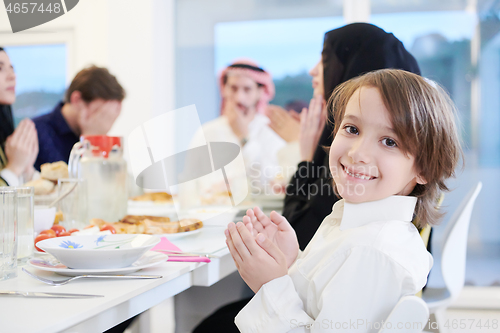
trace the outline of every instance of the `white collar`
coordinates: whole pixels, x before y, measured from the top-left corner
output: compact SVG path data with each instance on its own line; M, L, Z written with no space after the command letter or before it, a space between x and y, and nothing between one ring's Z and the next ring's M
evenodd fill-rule
M412 196L391 196L381 200L354 204L345 202L343 199L334 204L331 218L341 219L339 230L344 230L359 227L375 221L383 221L396 220L410 222L413 220L414 209L417 202L417 198Z

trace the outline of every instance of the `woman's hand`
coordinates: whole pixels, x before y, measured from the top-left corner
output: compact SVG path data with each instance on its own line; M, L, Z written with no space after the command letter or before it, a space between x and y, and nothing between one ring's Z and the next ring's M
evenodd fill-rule
M38 154L38 140L36 128L33 122L29 119L23 119L13 133L7 138L5 146L5 153L8 161L6 168L12 171L18 176L20 176L24 173L31 171L34 163Z
M296 141L299 139L300 125L300 116L293 110L288 112L284 109L279 106L273 105L269 105L267 109L267 115L270 121L269 127L275 131L281 138L288 142Z
M250 288L256 293L265 283L285 275L288 273L285 256L278 247L262 234L258 234L256 239L242 222L236 224L230 223L225 231L226 238L226 242L240 275Z
M32 144L31 149L31 158L27 165L22 174L24 182L30 181L33 177L34 174L36 170L35 171L34 165L38 155L39 151L39 146L38 137L36 134Z
M322 95L315 95L310 102L309 109L303 109L300 115L301 120L300 123L300 135L299 135L301 159L304 161L312 161L325 125L326 119L326 112L325 103Z
M295 231L286 219L286 218L274 211L270 213L270 218L265 215L257 206L253 210L251 209L247 210L247 215L243 218L243 222L249 231L255 236L260 233L264 235L284 253L286 260L287 268L290 267L297 257L299 250L299 245Z

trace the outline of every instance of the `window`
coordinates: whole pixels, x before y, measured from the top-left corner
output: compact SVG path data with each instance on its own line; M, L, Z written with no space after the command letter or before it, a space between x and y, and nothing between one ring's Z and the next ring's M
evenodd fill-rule
M219 23L215 25L215 75L237 58L248 58L255 61L272 75L276 88L276 96L271 103L285 107L291 102L299 101L307 105L312 96L311 78L307 72L320 60L324 33L343 25L343 17L329 17L325 18L312 18L250 21L242 22L231 22Z
M50 112L55 105L63 98L66 82L66 47L63 43L54 45L33 45L4 47L14 67L16 74L16 101L13 106L13 110L14 120L16 125L24 118L32 118Z
M440 11L438 12L415 12L384 14L372 15L371 22L389 32L393 32L396 37L402 41L405 46L417 60L423 76L435 81L445 88L455 103L462 126L462 137L466 149L471 147L471 124L470 120L471 106L471 82L472 78L471 57L471 40L474 34L477 21L476 16L472 13L461 11Z

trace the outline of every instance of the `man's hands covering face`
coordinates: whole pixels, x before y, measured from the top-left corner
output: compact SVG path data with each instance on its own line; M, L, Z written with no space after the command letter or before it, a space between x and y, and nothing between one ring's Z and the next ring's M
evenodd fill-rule
M98 99L88 103L83 103L84 107L79 110L78 118L81 134L82 135L106 135L119 115L121 110L121 101L112 100L106 101Z
M228 99L224 103L224 109L223 114L227 117L232 130L237 137L241 140L248 137L249 127L250 122L252 121L255 115L256 111L256 106L247 107L244 111L234 100Z

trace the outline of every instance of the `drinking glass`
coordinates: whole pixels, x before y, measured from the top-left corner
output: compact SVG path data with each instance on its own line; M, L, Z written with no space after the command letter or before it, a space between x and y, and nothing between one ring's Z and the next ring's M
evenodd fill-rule
M0 280L12 278L17 276L17 194L15 189L8 187L0 187Z
M87 183L85 179L67 178L67 179L58 179L58 197L68 192L70 193L59 202L59 210L63 213L63 218L60 224L68 230L76 228L77 229L82 229L88 225L88 216L87 193Z
M18 232L17 259L19 263L25 263L28 261L34 250L34 187L14 187L17 195Z

